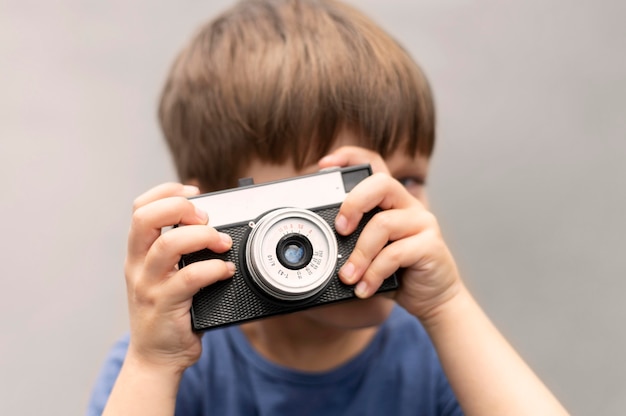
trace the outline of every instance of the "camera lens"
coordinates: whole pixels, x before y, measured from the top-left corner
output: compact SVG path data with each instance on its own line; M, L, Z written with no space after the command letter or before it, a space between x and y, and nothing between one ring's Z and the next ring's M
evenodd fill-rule
M300 234L292 233L281 238L278 243L276 249L276 254L279 261L286 268L293 270L301 269L309 263L313 255L313 251L311 243L306 237Z
M275 299L289 301L303 300L312 297L323 289L334 275L338 259L338 247L334 232L327 221L312 211L300 208L280 208L264 214L251 224L251 229L247 239L244 252L247 271L258 288Z

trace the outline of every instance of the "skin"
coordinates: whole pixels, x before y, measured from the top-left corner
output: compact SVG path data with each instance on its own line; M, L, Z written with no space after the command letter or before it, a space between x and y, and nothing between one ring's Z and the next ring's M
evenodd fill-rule
M342 364L360 352L376 333L377 326L386 320L395 302L393 297L382 295L371 296L386 277L397 269L388 257L393 247L376 257L378 264L387 263L390 267L371 273L360 279L360 275L368 268L369 263L380 251L390 238L379 230L386 228L387 215L380 215L373 219L363 232L348 263L353 263L353 270L346 264L340 272L340 277L346 284L354 284L360 280L369 285L366 292L356 292L365 299L309 309L302 312L270 318L242 325L242 329L252 344L263 356L276 363L304 371L325 371ZM377 187L384 189L390 184L396 188L401 188L399 180L405 185L403 193L411 203L427 202L424 184L428 171L428 159L420 155L412 158L400 152L391 155L386 163L378 154L349 145L358 143L358 139L349 129L341 132L330 154L316 164L299 171L288 165L275 165L254 161L242 176L254 177L255 184L314 172L321 168L370 163L374 173L380 176L356 186L344 203L339 215L346 216L346 224L335 227L341 234L350 234L358 224L362 212L366 212L378 204L371 198L371 182L378 180ZM413 222L409 211L401 215L393 216L402 230L410 232L407 226ZM351 203L358 204L355 208L362 211L352 213ZM373 246L367 242L376 242Z
M463 285L453 258L443 239L435 218L427 209L426 195L422 185L428 171L428 160L422 156L410 157L397 152L385 160L375 153L353 145L359 139L347 130L340 134L334 149L316 165L297 172L289 165L269 165L256 161L249 166L246 176L254 177L257 183L293 176L326 167L370 163L375 173L350 191L341 207L334 226L340 234L351 234L363 214L376 206L383 208L364 229L350 258L340 271L340 278L347 284L357 284L356 293L362 300L322 307L245 324L241 328L257 351L271 361L305 371L323 371L340 365L360 352L369 342L396 302L421 321L433 341L451 385L466 414L549 415L568 414L494 327ZM192 297L200 288L233 276L234 266L218 260L198 262L179 270L175 266L180 256L206 247L217 252L226 252L231 246L230 238L212 228L206 213L198 212L186 198L199 192L198 188L169 183L154 188L135 200L125 268L130 312L131 340L126 358L105 410L107 415L128 414L172 415L174 410L176 394L183 371L197 361L201 353L200 336L191 332L189 311ZM373 295L383 279L399 268L404 269L401 288L391 296ZM161 228L176 223L187 224L161 235Z

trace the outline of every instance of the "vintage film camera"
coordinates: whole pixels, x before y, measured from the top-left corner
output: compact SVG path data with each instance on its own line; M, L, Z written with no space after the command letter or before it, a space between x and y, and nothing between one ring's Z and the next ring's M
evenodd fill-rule
M234 262L237 270L233 278L213 284L202 289L194 296L191 311L193 330L200 331L354 298L354 287L342 283L336 273L350 255L363 228L378 209L366 213L356 231L348 236L341 236L334 231L334 220L346 195L358 183L372 174L369 164L343 168L331 168L312 174L279 181L247 186L201 195L190 199L197 207L209 213L209 225L232 236L233 246L227 253L215 253L207 249L182 256L179 264L180 268L198 261L215 258ZM395 273L384 281L378 292L397 289L398 281Z

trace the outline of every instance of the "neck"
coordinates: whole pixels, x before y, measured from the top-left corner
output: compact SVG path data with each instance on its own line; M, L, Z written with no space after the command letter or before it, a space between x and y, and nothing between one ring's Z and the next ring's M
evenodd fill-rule
M348 329L333 327L320 323L301 313L295 313L266 319L241 325L241 328L253 347L263 356L274 363L298 370L313 372L326 371L341 365L357 355L367 346L376 333L378 326L355 329Z

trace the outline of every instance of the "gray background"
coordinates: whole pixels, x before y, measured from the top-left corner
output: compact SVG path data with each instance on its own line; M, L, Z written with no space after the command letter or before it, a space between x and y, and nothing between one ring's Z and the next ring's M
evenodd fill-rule
M626 404L624 293L626 286L626 115L625 3L620 1L560 0L514 2L443 0L369 2L357 4L400 40L424 67L434 86L439 114L439 138L429 184L432 205L469 286L493 320L573 414L622 415ZM122 268L132 200L147 188L175 177L155 122L156 97L172 57L197 26L229 2L219 1L1 1L0 5L0 192L2 288L0 295L0 415L81 415L101 361L113 340L128 328Z

